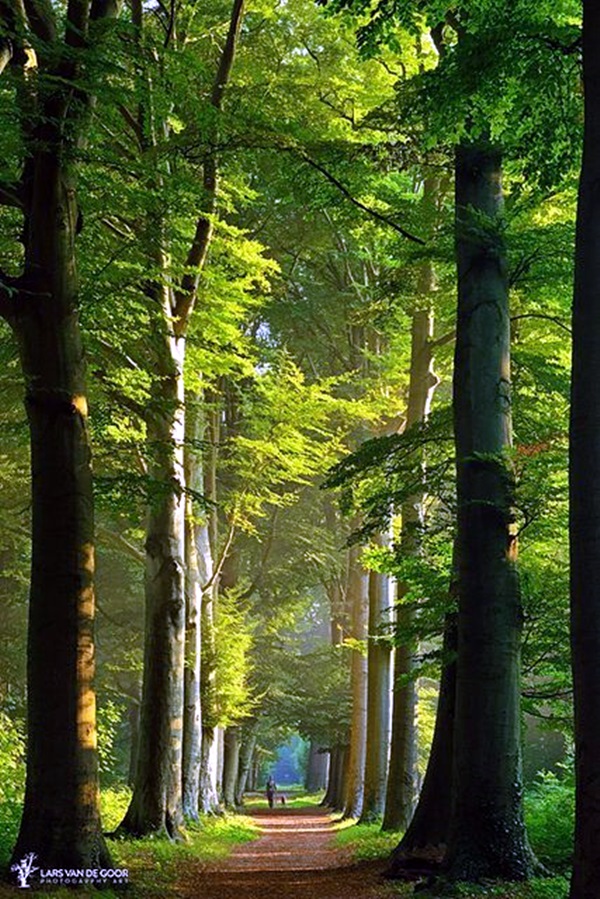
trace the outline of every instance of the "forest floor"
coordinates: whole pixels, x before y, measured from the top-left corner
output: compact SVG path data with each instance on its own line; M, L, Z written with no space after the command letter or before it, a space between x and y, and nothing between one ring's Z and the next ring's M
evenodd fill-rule
M299 808L276 807L248 812L261 830L258 840L237 847L230 856L214 865L188 865L174 891L176 895L189 899L200 896L204 899L385 899L399 896L398 887L386 882L381 875L386 862L353 863L349 851L336 846L334 822L331 815L324 809L311 807Z

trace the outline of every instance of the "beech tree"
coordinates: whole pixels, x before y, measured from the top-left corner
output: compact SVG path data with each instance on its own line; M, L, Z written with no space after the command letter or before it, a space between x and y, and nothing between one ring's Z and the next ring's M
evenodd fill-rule
M85 144L86 125L93 102L92 88L98 77L98 54L108 23L120 10L117 0L96 0L92 3L69 2L65 15L47 3L1 3L1 67L4 78L10 78L21 144L19 170L12 182L2 185L2 202L15 208L22 216L22 265L18 274L2 273L1 312L13 330L19 346L31 440L32 510L32 556L28 642L28 738L26 798L14 859L35 851L45 867L99 867L110 863L99 819L94 678L94 520L85 364L80 328L76 241L81 222L77 193L78 150Z

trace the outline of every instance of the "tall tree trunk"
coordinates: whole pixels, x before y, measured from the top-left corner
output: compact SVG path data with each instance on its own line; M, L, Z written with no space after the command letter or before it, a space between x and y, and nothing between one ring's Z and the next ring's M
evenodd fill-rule
M454 419L457 465L458 646L456 713L454 745L453 807L447 861L449 878L470 881L485 877L522 880L531 874L533 863L523 821L520 731L520 644L522 620L513 514L513 480L508 453L511 445L510 338L507 268L502 233L501 155L483 139L477 144L463 144L456 149L456 240L458 275L458 306L454 380Z
M385 805L390 733L390 648L388 643L391 606L391 585L389 575L370 570L369 575L368 660L367 723L364 795L361 823L369 823L381 819ZM380 545L385 545L385 539L380 534L378 541Z
M352 648L351 677L352 706L349 751L346 772L344 817L359 818L362 812L364 791L364 777L366 750L367 701L367 657L361 649ZM352 638L364 645L367 638L368 610L368 574L360 564L360 548L355 546L350 549L350 563L348 588L352 619L351 632Z
M202 743L200 777L200 808L204 814L212 814L219 810L218 748L215 731L217 724L216 695L216 660L214 615L216 599L218 594L218 583L214 583L214 562L218 549L217 472L218 449L220 442L220 413L213 395L207 393L207 437L208 447L203 463L204 495L211 504L204 524L197 532L198 553L204 585L202 608L201 628L202 632L200 685L202 714Z
M600 410L596 396L600 367L600 317L597 310L600 293L600 203L597 186L600 178L600 6L591 0L584 0L583 49L585 113L584 152L579 186L573 315L573 348L570 442L571 637L574 686L576 801L575 851L570 899L592 899L600 894L600 698L600 497Z
M196 540L196 526L192 497L188 493L186 497L185 534L185 549L186 569L185 573L186 605L185 659L184 674L184 718L182 772L182 801L184 815L194 820L198 818L199 806L202 730L201 698L200 689L202 592ZM186 482L192 484L191 476L192 464L186 464Z
M235 793L235 805L239 807L243 805L244 794L246 790L250 772L257 740L257 736L258 720L249 720L242 726L241 740L239 756L238 776Z
M129 761L127 782L129 786L133 787L135 780L135 775L137 763L137 755L139 740L140 704L132 700L129 706L128 715L129 722L130 742Z
M340 812L344 810L345 794L346 773L348 761L348 747L338 745L331 749L330 756L328 783L325 796L321 804L334 810Z
M348 769L350 757L350 750L349 746L339 746L337 749L337 761L331 806L334 811L340 812L344 811L346 798L346 786L348 778Z
M202 714L202 739L200 777L200 809L203 813L212 814L219 810L218 742L217 738L215 645L214 622L214 599L215 587L204 592L202 610L201 680L200 682Z
M325 789L328 782L328 771L329 753L312 740L310 741L305 780L305 789L310 793L315 793Z
M396 611L396 634L403 634L395 650L393 708L390 761L382 829L386 831L398 831L407 827L413 814L417 792L417 739L416 722L417 688L414 672L414 658L415 646L409 643L404 633L411 626L411 611L401 608Z
M72 176L63 161L65 150L51 120L40 128L38 139L41 148L32 161L29 214L26 219L24 294L16 297L17 314L10 320L19 341L31 441L32 505L32 557L28 638L28 737L26 793L22 821L13 857L16 863L26 852L36 852L40 868L105 868L110 862L102 834L98 805L98 771L96 742L94 618L95 614L93 493L83 350L78 315L78 287L75 259L75 238L78 213Z
M426 772L418 802L414 814L402 839L392 855L388 875L392 877L401 876L411 869L423 865L425 870L442 861L446 851L452 798L453 740L456 689L456 671L457 625L455 613L449 613L445 620L442 668L434 734Z
M212 592L213 561L208 532L208 523L204 511L199 515L194 508L193 493L187 492L186 498L185 535L186 565L186 636L184 686L183 796L183 809L185 815L195 819L206 804L201 799L201 775L203 764L202 744L203 740L201 664L202 660L202 620L205 616L203 594ZM186 484L191 491L202 493L204 489L204 475L202 457L193 447L205 437L204 397L200 394L192 401L189 397L186 406L186 425L187 437L184 458Z
M146 615L144 663L139 745L135 785L131 803L120 829L135 835L158 833L176 836L183 819L182 799L183 673L184 669L185 613L184 574L185 544L185 481L183 459L184 437L183 340L165 334L165 351L161 360L160 409L151 411L148 421L148 437L153 450L151 477L157 486L156 495L150 499L146 532L146 574L145 581Z
M185 272L177 285L173 285L169 264L162 210L157 211L149 236L149 244L162 281L151 289L160 298L162 341L158 354L160 409L150 411L147 422L150 445L155 450L152 475L154 482L162 486L150 507L147 529L146 624L144 664L144 683L136 783L130 807L120 829L136 834L164 831L174 836L183 819L182 792L183 678L185 615L183 575L185 479L183 469L184 423L184 383L183 378L186 335L197 298L199 283L212 238L218 191L218 163L216 153L218 118L233 64L244 11L244 0L233 0L228 32L220 57L210 97L214 113L203 170L204 198L186 258ZM157 127L162 133L169 129L163 120ZM142 8L138 3L136 14L140 19ZM156 172L157 181L160 185L161 174Z
M240 756L240 728L237 726L231 726L226 729L224 737L224 751L222 785L223 799L226 808L236 808L236 790L238 779Z
M37 853L38 868L97 868L111 865L100 825L94 681L95 657L94 634L95 607L94 510L84 359L78 312L78 282L75 243L79 220L74 149L83 144L86 115L93 102L79 78L89 47L98 61L99 36L106 33L105 21L119 14L119 0L110 4L94 2L67 5L65 27L60 27L54 4L46 4L41 12L36 5L2 2L2 62L0 68L31 66L32 73L19 72L20 88L6 91L15 100L15 139L22 144L25 161L17 184L9 185L23 218L20 240L24 249L22 274L16 279L0 272L0 313L11 324L19 344L31 441L32 505L32 556L27 657L28 699L27 778L23 814L12 862L18 864L24 853Z
M410 632L414 618L414 610L401 602L407 591L404 585L398 584L396 619L396 649L395 653L391 749L383 825L384 830L404 830L411 820L417 795L417 733L416 728L417 686L414 674L414 659L415 647L407 636ZM434 319L430 300L438 285L432 260L425 260L420 268L419 293L427 306L413 311L411 326L411 357L406 422L406 431L417 428L427 419L438 380L433 369L433 350L432 343ZM420 553L425 493L421 489L402 504L401 514L402 522L401 547L403 555L416 556ZM425 209L435 226L440 190L437 180L430 177L425 179L424 198Z

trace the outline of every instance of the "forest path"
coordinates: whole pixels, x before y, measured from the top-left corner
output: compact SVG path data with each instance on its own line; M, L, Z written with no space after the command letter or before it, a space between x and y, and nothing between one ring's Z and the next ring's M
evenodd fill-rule
M323 808L308 807L292 809L279 808L248 812L262 830L258 840L237 847L229 858L209 867L188 868L176 891L179 896L203 899L390 899L399 897L398 887L384 881L380 875L386 863L351 863L347 853L334 845L333 819Z

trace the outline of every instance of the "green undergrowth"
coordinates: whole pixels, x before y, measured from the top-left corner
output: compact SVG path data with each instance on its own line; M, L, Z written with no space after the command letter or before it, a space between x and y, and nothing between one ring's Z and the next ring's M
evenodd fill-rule
M417 893L423 899L468 899L515 899L567 899L569 891L569 882L564 876L546 878L537 878L523 884L495 883L483 884L479 886L471 884L456 884L448 888L434 887L430 890ZM405 893L401 887L398 895L411 895L410 891Z
M562 777L550 772L541 772L534 783L527 791L525 797L525 812L529 838L538 859L546 866L561 873L567 872L572 862L575 809L575 793L572 775L569 771Z
M400 839L400 832L382 832L380 823L366 824L352 824L345 821L340 821L335 825L339 828L335 836L336 846L349 851L354 861L374 860L387 858Z
M109 889L100 891L85 886L80 889L54 889L51 894L59 899L100 896L104 899L127 896L131 899L157 899L177 895L177 884L192 863L209 864L220 860L230 854L236 846L258 838L260 829L251 818L236 813L204 818L197 823L188 824L180 841L151 837L140 839L107 839L114 867L129 869L129 886L125 889ZM131 793L127 787L104 789L100 797L104 830L109 833L118 826L127 808ZM15 896L15 888L3 884L0 888L0 897ZM4 854L1 862L6 866L12 846L12 837L10 843L2 847ZM47 896L49 892L31 889L29 896Z
M155 897L165 896L172 892L177 882L179 869L183 870L186 862L212 863L226 857L238 845L256 839L259 834L259 827L249 818L235 813L217 816L203 817L199 822L188 824L181 841L176 842L161 838L148 837L137 840L109 840L109 847L116 865L129 868L129 878L134 888L127 893L132 896ZM130 799L130 790L125 788L102 791L102 813L105 830L109 832L115 828L122 819Z

